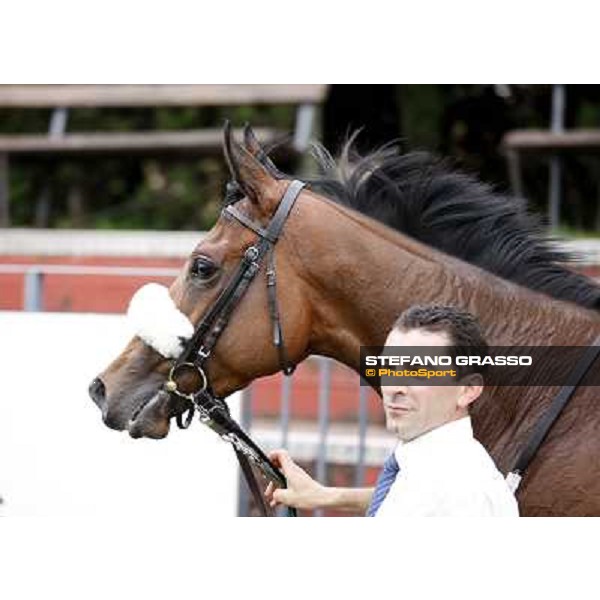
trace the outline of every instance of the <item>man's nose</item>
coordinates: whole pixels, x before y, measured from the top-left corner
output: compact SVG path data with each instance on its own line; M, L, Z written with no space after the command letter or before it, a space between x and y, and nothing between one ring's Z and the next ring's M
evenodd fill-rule
M106 395L106 389L104 384L100 378L95 378L91 383L88 389L89 394L94 402L100 409L104 408L105 399Z
M398 394L402 395L406 394L408 390L408 386L395 384L396 385L382 386L381 389L384 394L392 396Z

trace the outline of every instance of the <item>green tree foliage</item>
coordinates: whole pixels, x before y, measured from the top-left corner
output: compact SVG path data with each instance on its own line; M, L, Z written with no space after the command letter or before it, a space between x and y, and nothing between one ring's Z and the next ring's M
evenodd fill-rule
M10 174L11 215L14 226L30 226L194 230L208 229L216 220L227 174L221 154L202 158L167 159L128 157L96 159L82 158L67 160L11 160ZM547 128L550 120L550 86L511 86L509 95L503 95L500 88L488 85L405 85L395 87L400 101L400 131L389 131L389 139L401 139L405 150L426 149L451 158L457 166L493 184L501 191L508 191L506 163L499 147L503 133L512 128ZM244 107L127 109L99 108L70 110L68 132L105 131L186 130L220 127L226 118L239 125L247 121L256 127L267 126L292 132L295 110L288 106L248 106ZM565 158L563 216L565 226L580 229L595 228L600 222L597 158L575 156ZM567 86L567 127L600 127L600 86ZM47 131L51 110L0 110L0 133L42 133ZM546 160L532 158L523 163L526 192L532 208L545 212L548 193L548 169ZM283 164L284 170L310 169L306 160L302 159L294 164Z
M159 160L155 158L119 157L39 160L11 160L10 176L11 219L14 226L38 225L65 228L76 227L118 229L146 229L201 230L209 228L216 220L227 175L222 155L198 158ZM289 107L249 107L240 108L122 109L74 109L69 111L68 133L98 131L187 130L221 126L227 117L237 124L249 121L256 127L268 126L290 131L294 121L294 110ZM16 110L0 110L0 132L6 134L41 133L47 131L51 115L49 110Z

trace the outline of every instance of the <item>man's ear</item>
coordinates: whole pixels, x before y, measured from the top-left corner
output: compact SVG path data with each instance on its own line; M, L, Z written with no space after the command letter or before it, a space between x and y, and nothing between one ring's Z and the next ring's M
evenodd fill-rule
M230 123L226 122L224 130L224 153L232 178L238 183L249 200L268 215L272 210L273 206L279 199L280 185L275 177L269 173L268 169L244 147L237 143L233 136Z
M461 392L457 400L457 405L461 408L466 408L482 394L484 387L484 381L482 375L478 373L476 373L465 376L461 382Z

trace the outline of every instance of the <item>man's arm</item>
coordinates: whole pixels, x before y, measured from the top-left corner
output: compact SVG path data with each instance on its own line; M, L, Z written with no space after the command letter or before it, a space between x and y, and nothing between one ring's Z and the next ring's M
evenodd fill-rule
M340 488L323 486L312 478L292 460L287 451L278 449L270 454L271 459L282 471L286 478L288 487L284 489L276 489L270 483L264 494L272 507L282 504L300 509L308 510L323 508L360 512L366 512L374 490L373 488Z
M339 510L365 513L369 507L374 490L374 488L350 488L326 487L326 501L320 508L330 508Z

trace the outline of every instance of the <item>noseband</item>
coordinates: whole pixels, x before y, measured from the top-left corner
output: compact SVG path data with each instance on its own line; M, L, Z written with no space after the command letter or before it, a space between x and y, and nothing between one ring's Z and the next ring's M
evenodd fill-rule
M164 389L167 393L186 400L190 406L184 419L182 413L176 416L178 426L184 430L190 425L195 412L198 412L200 421L215 431L233 446L249 486L264 515L267 511L265 503L252 472L250 462L256 465L267 478L285 488L286 482L284 476L272 463L264 453L230 416L226 402L214 395L204 366L210 357L219 338L228 324L232 314L243 298L265 260L267 265L266 271L268 307L273 333L272 341L277 350L281 369L285 375L290 375L296 366L289 362L285 348L277 300L274 248L292 208L305 184L295 179L288 186L272 218L266 227L254 221L235 208L234 203L241 198L238 188L230 186L228 192L231 199L222 211L222 216L231 217L257 234L258 240L247 248L237 269L214 303L205 314L171 367ZM194 379L195 386L183 385L182 379ZM294 509L290 509L290 514L295 514Z

